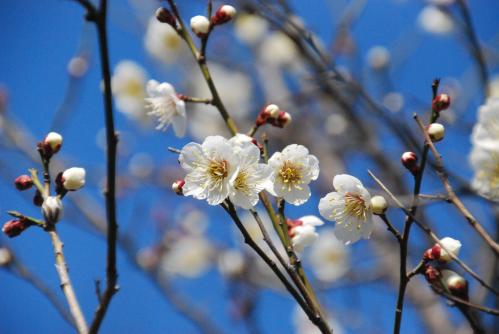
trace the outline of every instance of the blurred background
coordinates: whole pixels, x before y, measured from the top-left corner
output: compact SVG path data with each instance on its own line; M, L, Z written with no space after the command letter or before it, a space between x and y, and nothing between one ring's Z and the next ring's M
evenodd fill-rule
M341 0L291 1L250 0L230 2L239 12L236 20L216 28L209 40L207 59L215 81L229 112L246 132L263 106L273 102L291 114L293 121L285 130L268 126L258 132L267 134L272 152L292 143L304 144L320 161L320 179L312 184L313 196L304 206L286 208L289 218L318 214L318 199L332 190L332 176L343 172L359 177L373 194L382 193L366 172L370 169L407 203L412 187L412 177L399 163L401 153L408 150L419 152L424 141L411 116L416 113L426 120L431 104L431 82L441 77L440 91L451 95L452 107L441 114L447 138L438 144L455 189L485 228L494 236L497 229L493 203L478 196L470 186L474 172L469 163L470 137L479 105L484 104L486 95L499 97L499 1L470 1L464 13L461 1L445 0ZM219 114L210 106L187 104L188 135L177 139L172 130L155 131L156 121L144 108L145 84L149 79L170 82L180 94L209 98L209 92L188 49L167 25L156 22L153 12L164 3L151 0L109 1L109 39L116 125L120 137L118 163L118 218L121 234L118 263L120 292L114 297L100 332L105 333L315 333L311 325L269 270L252 253L221 208L172 193L171 182L183 177L176 155L168 151L168 146L179 148L191 141L201 142L209 134L229 135ZM0 65L0 216L7 222L9 209L39 218L40 210L32 204L33 192L17 192L12 181L30 168L41 169L35 146L50 130L63 134L64 146L52 165L53 174L75 165L87 169L87 184L82 191L71 193L64 199L64 218L58 225L74 286L85 314L90 318L97 304L95 280L105 280L104 199L101 192L105 181L105 141L100 69L95 27L84 20L84 10L73 0L32 1L1 2L0 19L3 27ZM398 278L398 245L378 220L372 237L344 247L330 232L335 223L327 222L319 228L320 238L302 254L303 264L330 315L335 333L386 333L392 330ZM65 301L59 288L49 236L33 227L15 239L0 236L0 243L16 257L0 269L0 333L67 333L73 331L42 292L46 286L64 307ZM402 333L471 333L461 313L432 292L423 278L417 277L409 284ZM447 203L424 201L422 217L440 236L450 236L463 242L462 258L489 282L498 263L464 219ZM417 228L410 237L410 262L414 264L431 244ZM195 15L205 15L207 0L177 1L185 22ZM442 194L444 188L430 167L423 182L423 194ZM470 296L474 301L494 307L495 299L470 279ZM481 68L470 37L469 14L486 62L486 73ZM391 208L388 216L401 229L404 215ZM482 321L494 332L494 317L482 314ZM242 219L254 231L252 220ZM224 3L214 0L214 9Z

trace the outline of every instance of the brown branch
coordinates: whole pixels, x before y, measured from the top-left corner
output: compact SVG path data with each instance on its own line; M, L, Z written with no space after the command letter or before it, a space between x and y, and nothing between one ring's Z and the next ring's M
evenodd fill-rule
M435 169L447 192L449 201L453 204L469 223L478 233L496 255L496 258L499 254L499 246L476 219L457 196L449 182L448 177L443 164L442 158L431 140L427 131L417 115L413 116L423 134L425 139L426 144L431 150L435 159Z

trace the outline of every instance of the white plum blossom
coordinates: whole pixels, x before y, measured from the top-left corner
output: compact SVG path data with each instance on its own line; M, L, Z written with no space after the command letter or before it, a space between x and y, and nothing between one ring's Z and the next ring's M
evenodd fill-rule
M62 182L63 186L66 190L70 190L72 191L77 190L81 188L85 185L85 177L86 173L84 168L74 167L73 167L64 171L62 175Z
M268 30L268 23L265 19L258 15L250 14L244 14L238 16L235 22L235 33L238 38L242 41L249 44L254 44L263 39Z
M214 249L211 243L204 237L200 235L187 235L179 238L176 238L174 242L168 245L168 251L162 256L160 266L162 274L167 275L165 276L177 275L189 278L194 278L199 276L207 270L211 264L214 254Z
M333 185L336 191L329 193L320 200L319 207L320 214L327 220L336 221L335 232L337 238L346 244L354 243L361 238L368 239L373 229L372 212L370 201L371 197L367 190L363 186L360 180L352 176L345 174L335 175L333 181Z
M117 110L123 113L127 116L133 119L143 119L145 107L144 99L146 95L146 84L147 76L145 70L138 64L129 60L123 60L117 64L114 71L111 84L113 96L114 96Z
M439 259L440 261L449 262L453 260L451 254L457 257L459 253L460 249L462 245L460 241L449 237L445 237L439 241L440 251Z
M232 186L229 197L234 204L245 209L249 209L256 205L259 199L258 194L265 189L271 186L270 176L273 170L267 165L259 162L260 158L260 151L258 147L251 142L251 137L240 134L230 139L229 141L233 147L234 151L239 156L239 170Z
M281 197L287 202L294 205L300 205L306 202L309 198L311 194L308 184L313 180L317 180L319 173L319 161L314 155L310 155L308 149L302 145L292 144L284 148L283 152L275 152L267 163L272 167L272 186L266 189L273 195Z
M367 62L370 67L375 70L380 70L385 68L389 65L391 56L389 51L386 47L377 45L368 50L367 57Z
M150 80L147 84L147 92L149 97L145 99L149 110L148 114L157 117L159 124L155 129L166 130L171 123L177 137L182 137L185 135L186 125L186 119L185 102L178 97L173 86L167 82L160 83L155 80Z
M499 98L489 98L486 103L479 108L477 124L474 126L471 138L473 146L470 156L470 161L475 173L473 178L472 185L480 194L493 200L499 200Z
M155 16L150 19L144 40L145 48L154 58L167 64L170 64L176 61L186 51L186 47L180 36L178 34L173 27L168 24L162 23L157 20Z
M225 276L230 277L234 277L240 275L244 272L245 262L244 255L239 251L234 249L232 250L226 250L222 252L218 255L217 262L218 268L221 273Z
M421 28L425 31L433 34L444 35L449 33L454 29L454 24L451 18L439 8L435 6L429 5L424 8L420 13L418 17L418 22Z
M349 252L343 243L337 239L333 228L328 228L322 230L317 241L312 244L308 258L311 268L316 278L323 282L331 283L339 279L347 273L349 269Z
M217 205L223 202L229 195L239 171L239 157L233 150L232 146L228 140L220 136L208 136L201 145L197 143L192 142L184 146L180 153L179 160L181 166L187 173L183 187L183 194L186 196L192 196L197 199L206 200L211 205Z
M289 231L294 250L298 252L302 252L305 247L313 243L317 239L319 235L316 231L316 226L320 226L324 224L322 220L317 217L312 215L307 215L309 216L304 216L296 220L288 220L288 225L291 225L288 231Z

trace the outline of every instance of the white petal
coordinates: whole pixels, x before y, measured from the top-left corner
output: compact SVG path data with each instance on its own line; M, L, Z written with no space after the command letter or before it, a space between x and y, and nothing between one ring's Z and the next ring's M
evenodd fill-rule
M206 160L203 150L201 145L197 143L192 142L187 144L183 147L179 156L179 161L183 169L189 172L193 170L202 163Z
M155 90L159 95L164 96L175 96L175 91L174 87L170 84L166 82L164 82L156 86Z
M172 126L176 136L178 137L182 137L185 135L187 123L187 119L186 119L185 115L174 115L172 119Z
M146 87L147 94L151 97L156 97L160 95L157 90L158 85L159 87L159 82L151 79L151 80L148 81Z
M325 197L321 198L319 204L318 208L320 213L322 217L328 220L334 220L335 216L334 211L343 211L345 203L344 197L337 192L330 192Z
M301 205L307 201L310 197L311 194L310 189L308 185L301 185L301 189L293 188L289 192L287 188L283 190L281 187L280 193L284 200L291 204L296 206Z
M320 226L324 224L324 223L321 219L316 216L312 215L308 215L300 218L298 219L303 222L304 225L315 226Z
M346 192L354 193L358 193L360 188L363 188L362 184L360 180L350 175L346 174L339 174L334 177L333 181L333 185L336 191L340 192L341 193L348 193Z

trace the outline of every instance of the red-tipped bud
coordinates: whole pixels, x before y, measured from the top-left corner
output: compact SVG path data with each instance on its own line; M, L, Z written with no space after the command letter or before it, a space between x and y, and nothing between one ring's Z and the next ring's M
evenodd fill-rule
M60 149L61 148L63 139L61 135L55 132L50 132L45 138L43 141L38 143L38 149L46 160L51 158L53 154L57 153Z
M272 124L278 127L282 128L291 123L292 119L291 115L287 112L283 111L280 111L276 120L275 124Z
M19 235L30 226L30 225L26 219L14 219L16 220L11 220L5 223L1 231L5 234L10 238L11 238L15 237Z
M443 110L446 110L450 105L451 99L450 101L450 96L447 94L439 94L433 99L432 104L432 108L435 112L439 112Z
M175 28L177 27L177 22L175 16L171 14L171 12L165 8L161 7L156 10L155 15L156 19L160 22L168 24Z
M404 167L408 169L411 173L415 174L418 172L419 168L417 163L418 159L416 154L413 152L408 151L408 152L403 153L401 157L401 161Z
M443 282L448 290L454 295L467 300L468 298L468 284L465 278L464 278L455 272L450 270L442 270L442 278Z
M21 191L29 189L33 186L33 180L30 176L26 175L21 175L15 179L15 187L19 190Z
M423 254L423 259L427 261L436 260L440 259L441 252L441 248L439 244L437 244L425 251L424 256Z
M43 197L39 191L37 189L36 192L33 198L33 204L36 206L41 207L43 203Z
M291 237L293 237L295 233L294 229L298 226L302 226L303 225L303 221L298 219L293 220L288 218L286 221L286 223L288 226L288 235Z
M183 195L183 187L185 183L185 180L176 180L172 185L172 190L178 195Z
M231 20L236 14L236 10L233 6L227 5L223 5L216 11L215 15L211 17L211 23L214 25L219 25L227 22Z
M431 266L427 266L424 273L425 277L429 283L433 283L435 282L440 278L441 274L439 270Z

